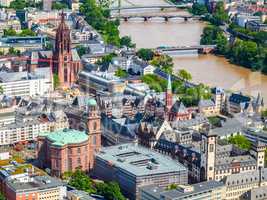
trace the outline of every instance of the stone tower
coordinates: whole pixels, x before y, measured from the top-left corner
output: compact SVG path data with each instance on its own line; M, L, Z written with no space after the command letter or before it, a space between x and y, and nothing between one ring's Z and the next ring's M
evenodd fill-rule
M89 165L90 169L92 169L94 164L94 154L99 151L99 150L101 146L101 127L100 116L96 101L94 100L96 99L89 99L87 103L88 118L87 125L87 130L89 137Z
M211 180L215 180L215 162L216 152L217 136L218 135L214 134L208 130L207 130L201 134L202 136L202 141L201 148L203 155L204 153L204 158L202 161L202 165L205 169L205 178L207 181Z
M171 75L169 75L168 78L168 82L167 89L165 95L165 101L166 111L169 112L172 106L172 86L171 79Z
M74 75L78 72L79 66L73 65L70 34L70 30L66 23L65 22L65 15L62 11L61 16L61 21L57 29L56 34L55 48L53 54L53 74L57 74L58 76L60 87L68 87L76 81L76 75Z
M257 162L257 169L262 168L264 168L264 161L265 153L266 145L263 143L259 141L257 141L253 143L251 153L255 158Z

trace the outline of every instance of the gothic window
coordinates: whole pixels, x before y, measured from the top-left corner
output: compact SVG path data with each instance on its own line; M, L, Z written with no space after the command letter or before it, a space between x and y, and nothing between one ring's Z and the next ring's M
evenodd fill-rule
M97 123L95 121L93 124L93 130L96 130L97 128Z
M210 144L209 149L210 152L213 152L214 150L214 145L212 144Z
M96 136L94 134L93 139L93 145L96 145Z
M81 149L79 147L77 150L78 155L79 154L81 153Z
M68 170L71 171L72 169L72 159L70 157L68 160Z
M82 164L81 163L81 159L79 157L77 160L78 165Z
M66 55L64 58L65 63L67 60L68 62L68 59Z
M68 72L67 68L64 68L64 82L67 82L68 78Z

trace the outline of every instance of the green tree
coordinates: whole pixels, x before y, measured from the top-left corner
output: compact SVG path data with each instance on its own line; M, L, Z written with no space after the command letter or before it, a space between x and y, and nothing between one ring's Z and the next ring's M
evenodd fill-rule
M150 49L149 49L142 48L137 51L137 56L142 59L146 61L148 61L152 60L154 56L154 52Z
M116 55L117 54L112 53L107 55L106 55L101 58L101 60L98 60L96 64L103 66L104 69L108 67L112 60Z
M108 18L110 14L109 11L104 10L101 6L101 5L96 4L95 0L84 0L80 7L80 12L84 15L87 22L94 28L100 32L104 39L106 43L111 44L116 46L120 46L120 40L118 27L119 25L119 20L111 21Z
M4 92L4 90L2 86L0 86L0 94L3 94Z
M127 36L123 36L120 40L120 44L121 46L125 46L129 48L134 48L135 46L136 45L132 43L131 38L132 37Z
M162 92L166 90L167 86L167 82L166 80L161 78L156 75L152 74L146 74L141 77L141 79L144 83L148 84L149 87L157 92Z
M8 51L9 56L10 55L14 55L18 56L22 53L20 51L15 49L14 47L10 47Z
M4 29L4 37L11 36L16 36L17 34L15 30L10 28L11 29Z
M22 37L31 36L36 36L36 33L29 29L22 29L21 33L18 35Z
M60 10L68 8L68 5L66 3L55 1L53 1L52 4L52 9L55 10Z
M10 8L12 8L16 10L21 10L25 8L26 8L26 1L24 0L15 0L10 3Z
M87 48L81 45L80 45L76 47L77 51L77 52L80 57L87 53Z
M191 14L198 15L203 15L208 13L208 11L206 5L197 3L193 3L192 8L190 11L193 13Z
M179 70L177 76L178 74L178 78L179 77L184 81L191 81L192 80L192 76L189 72L184 69L180 69L182 70Z
M231 136L228 140L228 142L235 145L244 150L249 150L251 147L251 143L245 136L241 135L237 135L235 136Z
M84 191L90 193L94 193L96 192L94 186L93 188L93 183L91 179L82 171L79 169L77 169L71 176L70 180L69 181L69 185L76 188L76 189Z
M153 57L153 58L150 62L150 64L160 68L165 72L169 74L172 74L173 68L173 61L171 57L167 55L159 55L161 56L157 56Z
M228 15L224 8L224 2L220 1L222 2L217 2L214 14L213 13L213 18L212 23L216 25L221 25L225 23L226 22L228 22Z
M178 188L179 187L175 184L173 184L169 185L166 189L167 190L173 190Z
M55 90L59 85L60 83L59 84L59 79L58 74L54 74L53 77L53 86Z
M0 194L0 200L6 200L5 196L1 193Z
M105 199L110 200L126 200L126 199L122 194L119 187L118 183L114 182L109 182L107 183L100 183L96 184L97 193L105 197Z
M128 75L128 73L124 70L120 68L119 67L115 73L115 75L121 78L126 78Z

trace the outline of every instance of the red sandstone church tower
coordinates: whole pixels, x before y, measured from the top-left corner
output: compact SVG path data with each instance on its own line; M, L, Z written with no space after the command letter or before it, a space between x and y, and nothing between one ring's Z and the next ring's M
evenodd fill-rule
M173 99L172 94L172 88L171 81L171 77L169 74L168 78L168 82L167 89L165 95L165 102L166 112L170 112L170 110L173 104L172 101L172 97Z
M61 21L57 29L56 34L55 48L53 54L53 74L57 74L59 79L60 87L69 87L74 83L76 82L76 78L80 68L80 59L75 49L71 49L71 45L70 30L66 23L65 22L65 15L62 11L61 16Z

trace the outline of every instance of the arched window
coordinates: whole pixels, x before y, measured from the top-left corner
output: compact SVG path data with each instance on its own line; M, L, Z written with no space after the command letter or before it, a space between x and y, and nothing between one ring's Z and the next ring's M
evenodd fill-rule
M97 122L94 122L93 125L93 130L96 130L97 128Z

